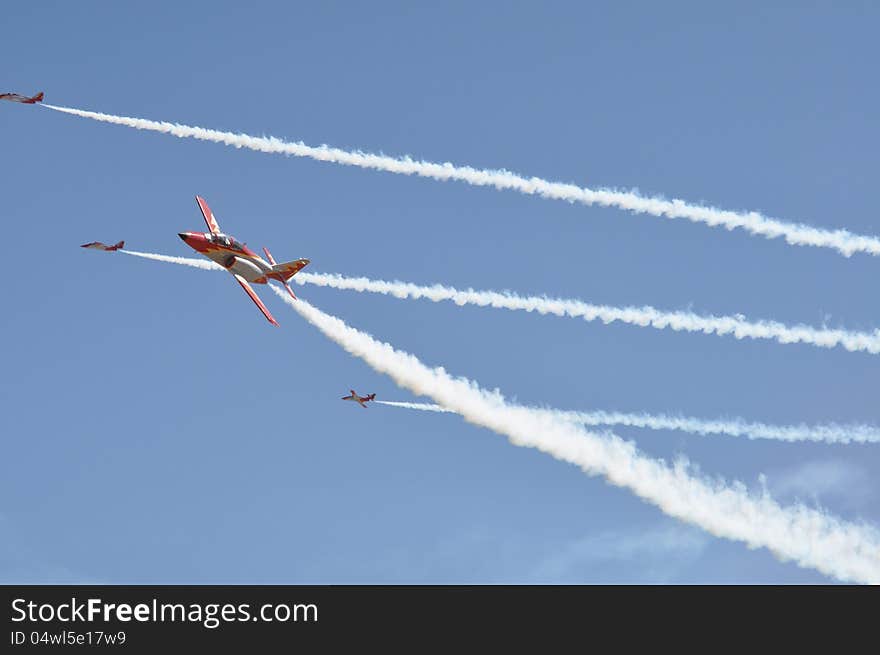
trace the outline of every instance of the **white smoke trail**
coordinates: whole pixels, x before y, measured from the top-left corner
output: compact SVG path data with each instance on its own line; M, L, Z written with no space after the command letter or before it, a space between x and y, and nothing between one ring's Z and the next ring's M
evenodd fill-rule
M706 436L713 435L724 435L754 439L766 439L790 442L816 442L840 444L859 443L880 443L880 427L862 424L790 425L775 425L757 422L748 422L740 418L724 419L708 419L660 414L610 412L601 410L586 412L557 410L532 407L535 412L549 412L559 419L588 426L605 426L618 425L656 430L674 430ZM452 411L435 404L375 400L375 402L391 406L422 411L452 413Z
M833 249L848 257L857 252L880 255L880 238L858 235L842 229L833 231L769 218L757 212L742 213L686 203L682 200L657 197L644 197L636 193L609 189L592 189L565 183L553 182L534 177L527 178L505 170L482 170L467 166L414 160L408 157L398 158L355 151L348 151L323 145L318 147L308 146L301 142L288 142L272 137L258 137L172 123L120 116L44 104L46 108L89 119L172 135L181 138L190 138L268 153L282 154L406 175L416 175L441 181L454 180L477 186L490 186L500 190L509 189L522 193L590 205L610 206L634 212L669 218L682 218L698 223L732 229L739 228L770 239L782 237L792 245L824 247Z
M225 270L222 266L210 260L180 257L126 250L119 250L118 252L134 256L167 263L171 263L188 266L204 270Z
M775 425L758 422L748 422L740 418L724 419L705 419L672 415L599 411L588 412L549 410L568 421L592 426L620 425L658 430L675 430L702 435L725 435L755 439L769 439L790 442L808 441L843 444L880 442L880 428L866 424ZM399 282L392 283L361 278L346 278L336 275L300 273L298 282L345 289L374 290L398 297L428 297L427 294L435 294L431 299L451 299L461 306L460 295L492 294L506 300L512 296L490 292L458 291L437 285L433 287L421 287ZM224 270L220 266L211 261L121 250L126 253L155 260L213 270ZM424 411L455 413L436 405L376 400L379 404ZM532 298L519 300L540 302L545 299ZM569 303L578 301L545 301L551 303Z
M293 280L301 285L309 284L338 289L381 294L403 299L427 299L434 302L451 301L460 306L471 305L556 315L562 317L582 318L586 321L601 321L606 324L617 321L635 326L724 336L731 335L738 339L767 339L783 344L802 343L824 348L842 347L852 352L880 353L880 329L869 333L839 329L822 329L800 324L791 326L775 321L748 321L742 316L702 316L691 312L659 310L651 306L633 307L618 307L586 303L578 300L516 295L511 292L482 291L470 289L462 290L441 285L423 286L397 281L374 280L362 277L353 278L330 274L300 272ZM224 270L211 261L129 251L119 251L141 257L213 270Z
M442 413L456 413L452 410L447 409L435 404L417 403L394 401L388 401L374 400L373 402L380 404L396 407L424 411Z
M636 307L619 307L591 304L576 300L529 296L523 297L510 292L482 291L470 289L462 290L441 285L423 286L403 282L344 277L336 274L300 273L294 280L299 283L387 295L403 299L427 299L434 302L451 301L458 305L472 305L557 315L563 317L580 317L587 321L600 320L607 324L616 321L638 326L708 334L731 335L738 339L769 339L784 344L803 343L825 348L842 347L850 351L862 351L873 354L880 354L880 330L868 333L837 329L819 329L804 325L789 326L775 321L749 321L741 316L705 316L683 311L662 311L650 306Z
M711 420L662 414L656 415L599 411L585 412L549 410L570 421L587 425L621 425L659 430L676 430L703 435L723 434L733 436L743 436L753 439L771 439L790 442L807 441L845 444L852 443L880 443L880 427L861 424L832 424L809 426L804 424L784 426L745 421L739 418ZM295 280L305 283L346 289L367 290L402 297L429 297L433 300L451 299L460 305L465 303L465 298L494 296L508 301L517 297L490 292L460 291L441 286L424 287L398 282L375 281L364 278L345 278L341 276L301 272ZM221 266L209 260L188 258L125 250L119 252L162 262L184 265L207 270L224 270ZM425 411L444 412L448 411L436 405L390 401L374 401L382 404ZM575 303L579 301L556 301L537 298L516 299L533 307L538 303ZM620 309L610 308L614 311L624 312Z
M634 444L611 435L601 437L548 413L508 404L498 391L489 393L465 378L453 378L442 368L429 368L414 357L353 328L304 301L293 301L281 289L272 289L312 325L351 354L362 359L377 371L390 376L398 385L414 393L432 398L436 403L461 415L466 420L506 436L515 445L535 448L581 467L587 474L604 476L611 484L627 488L671 516L699 526L716 536L741 541L752 547L766 547L778 557L849 582L880 583L880 533L870 525L848 523L801 504L783 508L766 493L750 494L741 483L729 483L697 477L683 459L671 466L640 454Z
M747 422L740 418L707 420L693 417L598 411L588 412L545 410L550 411L561 418L586 425L619 425L660 430L675 430L702 435L724 435L754 439L768 439L789 442L799 442L806 441L842 444L857 443L880 443L880 428L871 425L857 424L850 425L832 424L810 426L805 424L789 425L774 425L757 422Z

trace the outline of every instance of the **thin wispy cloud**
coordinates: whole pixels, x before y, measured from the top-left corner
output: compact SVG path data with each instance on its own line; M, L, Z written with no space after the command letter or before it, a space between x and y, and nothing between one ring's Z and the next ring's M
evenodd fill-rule
M65 562L61 562L42 553L39 545L34 543L4 514L0 514L0 584L13 585L60 585L108 584L106 581L70 568Z
M642 529L633 529L625 531L607 531L582 537L555 549L544 557L536 566L530 577L538 584L569 584L600 580L611 582L668 583L685 568L701 556L711 540L704 532L678 524L665 523Z
M765 484L778 497L810 502L818 506L830 500L853 509L870 507L875 494L875 485L865 468L858 462L838 457L811 459L791 466L769 471L764 477Z

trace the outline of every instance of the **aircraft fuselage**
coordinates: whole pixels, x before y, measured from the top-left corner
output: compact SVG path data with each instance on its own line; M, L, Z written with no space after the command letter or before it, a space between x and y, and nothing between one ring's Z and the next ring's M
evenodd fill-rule
M266 273L272 270L272 266L242 243L228 235L197 232L183 232L178 235L188 245L192 248L228 270L241 276L250 283L263 284L269 282Z

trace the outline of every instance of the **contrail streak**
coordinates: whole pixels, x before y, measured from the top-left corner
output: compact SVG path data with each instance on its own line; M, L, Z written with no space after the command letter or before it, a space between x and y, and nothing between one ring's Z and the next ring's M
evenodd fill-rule
M880 255L880 237L858 235L842 229L832 231L766 217L757 212L737 212L688 203L683 200L641 196L637 193L610 189L592 189L567 183L553 182L535 177L528 178L505 170L488 170L445 163L438 163L345 150L324 145L316 147L299 142L289 142L273 137L259 137L173 123L121 116L43 104L45 108L89 119L172 135L181 138L190 138L268 153L282 154L406 175L415 175L442 181L455 180L478 186L484 186L584 204L614 207L633 212L668 218L683 218L693 222L731 230L737 228L770 239L781 237L793 245L831 248L848 257L857 252Z
M460 306L472 305L581 318L587 321L599 320L607 324L617 321L638 326L723 336L731 335L738 339L769 339L782 344L803 343L825 348L842 347L849 351L862 351L873 354L880 354L880 329L871 333L857 332L841 329L820 329L801 324L790 326L774 321L749 321L741 316L702 316L691 312L677 311L663 311L650 306L634 307L619 307L592 304L572 299L557 299L533 296L520 296L511 292L482 291L470 289L462 290L442 285L422 286L403 282L344 277L337 274L301 273L294 280L299 283L387 295L403 299L427 299L434 302L451 301Z
M765 492L750 495L743 485L698 477L681 458L672 466L642 455L633 444L612 435L599 436L551 414L509 404L499 392L489 393L465 378L453 378L442 368L429 368L412 355L350 327L337 318L324 313L303 300L295 301L273 287L280 297L332 341L415 394L430 397L441 406L459 413L465 420L508 437L514 445L532 447L576 465L590 475L601 475L614 485L626 488L671 516L699 526L716 536L741 541L752 547L766 547L778 557L849 582L880 583L880 533L870 525L849 523L802 505L782 507Z
M880 331L860 332L843 329L821 329L801 324L791 325L766 320L750 321L741 315L733 316L702 316L691 312L677 311L663 311L650 306L634 307L620 307L592 304L573 299L557 299L534 296L520 296L511 292L484 291L471 289L462 290L442 285L422 286L404 282L377 280L361 277L346 277L342 275L300 272L293 280L301 285L305 284L386 295L402 299L426 299L434 302L451 301L460 306L469 305L548 314L564 317L581 318L588 322L601 321L606 324L617 322L643 327L726 336L730 335L737 339L763 339L785 344L801 343L823 348L841 347L851 352L880 353ZM224 270L218 264L204 260L128 251L120 251L146 258L214 270Z
M533 409L537 411L552 411L559 417L565 420L590 426L619 425L657 430L675 430L702 435L724 435L754 439L769 439L790 442L818 442L842 444L857 443L880 443L880 428L866 424L776 425L746 421L740 418L724 419L704 419L663 414L655 415L648 414L599 411L586 412ZM356 278L346 278L336 275L301 273L295 279L302 283L317 284L323 286L360 289L366 283L382 292L399 297L423 297L422 291L433 292L440 290L464 294L483 294L495 292L459 292L443 287L423 287L397 282L393 283ZM208 260L179 257L133 251L119 250L123 253L163 262L185 265L208 270L224 270L221 266ZM455 413L438 405L376 400L379 404L424 411ZM400 295L400 287L417 289L420 294ZM459 304L464 304L455 297L449 297ZM509 300L508 295L494 294ZM574 301L546 301L552 303ZM544 299L536 298L531 300L540 301Z
M372 402L395 407L424 411L442 413L457 413L452 410L447 409L435 404L417 403L394 401L386 401L376 400Z
M545 410L551 411L561 418L586 425L618 425L645 428L656 430L676 430L705 436L714 435L724 435L754 439L768 439L789 442L801 442L805 441L842 444L857 443L880 443L880 430L875 426L860 424L851 425L831 424L810 426L805 424L791 425L774 425L757 422L747 422L740 418L707 420L693 417L598 411L588 412Z
M589 426L606 426L617 425L658 430L674 430L706 436L715 435L724 435L754 439L766 439L789 442L815 442L841 444L858 443L880 443L880 428L866 424L786 425L775 425L756 422L748 422L740 418L724 419L707 419L659 414L611 412L598 410L589 412L569 411L531 407L535 412L549 412L559 419ZM376 400L380 404L421 411L455 413L436 404Z
M151 260L188 266L205 270L225 270L222 266L212 261L205 259L188 258L127 250L118 250L122 253Z

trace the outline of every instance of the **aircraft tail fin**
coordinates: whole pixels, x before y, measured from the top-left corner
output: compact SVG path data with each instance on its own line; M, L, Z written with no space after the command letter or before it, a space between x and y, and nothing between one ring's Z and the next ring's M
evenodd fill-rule
M269 249L263 246L263 251L272 267L266 276L282 283L292 298L298 299L287 282L291 278L300 270L308 264L310 260L306 259L300 259L280 264L277 264Z
M119 242L114 245L115 250L116 249L120 249L124 247L124 240L120 240Z
M291 278L300 270L306 266L311 261L307 259L300 259L279 264L273 264L272 268L269 274L276 279L285 282Z

